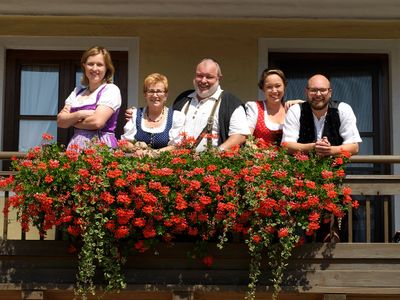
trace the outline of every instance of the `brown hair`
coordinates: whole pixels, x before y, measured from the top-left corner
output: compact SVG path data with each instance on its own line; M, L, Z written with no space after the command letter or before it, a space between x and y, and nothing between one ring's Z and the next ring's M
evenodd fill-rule
M148 87L152 84L158 83L159 82L163 83L165 90L165 92L168 92L168 80L166 76L162 74L158 73L153 73L149 75L144 79L143 90L144 94L145 93L148 91Z
M287 86L287 80L285 75L282 70L278 69L265 69L262 73L259 80L258 85L258 87L262 90L264 90L264 84L266 77L273 74L277 75L281 78L283 82L285 87Z
M86 75L85 72L85 64L88 58L88 57L96 55L101 54L103 55L106 68L106 72L103 80L108 83L112 83L112 78L114 74L115 70L115 69L112 62L111 56L109 52L106 48L99 46L93 46L87 50L82 54L81 61L81 67L83 71L83 76L81 82L83 85L88 86L89 84L89 80Z

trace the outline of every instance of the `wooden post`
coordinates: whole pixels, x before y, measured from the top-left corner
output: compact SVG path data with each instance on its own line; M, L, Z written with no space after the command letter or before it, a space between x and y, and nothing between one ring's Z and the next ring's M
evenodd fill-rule
M348 216L347 220L348 224L348 243L352 243L353 241L353 217L352 208L350 205L348 212Z
M366 216L365 214L366 222L366 241L367 243L371 243L371 196L366 196L366 212L365 210Z
M3 240L7 240L8 230L8 216L4 215L2 216L4 217L3 224ZM4 194L4 207L6 207L8 202L9 196L9 191L5 191Z
M384 196L384 241L385 243L389 243L389 198L388 196Z

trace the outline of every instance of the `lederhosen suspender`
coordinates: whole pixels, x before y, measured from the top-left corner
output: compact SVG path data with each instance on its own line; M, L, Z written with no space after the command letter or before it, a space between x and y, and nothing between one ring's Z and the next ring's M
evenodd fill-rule
M207 144L210 148L212 144L212 139L211 135L212 131L212 124L213 126L215 112L218 105L221 100L223 92L222 91L219 97L215 102L208 118L206 126L203 129L197 138L194 145L194 148L196 148L204 137L204 134L207 134ZM189 109L191 101L191 98L188 102L184 112L186 116Z

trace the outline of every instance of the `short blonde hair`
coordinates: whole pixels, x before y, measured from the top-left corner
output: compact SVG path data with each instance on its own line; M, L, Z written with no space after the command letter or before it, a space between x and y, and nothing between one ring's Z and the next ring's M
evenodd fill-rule
M153 84L160 82L163 83L165 91L166 92L168 92L168 80L166 76L162 74L158 73L153 73L149 75L144 79L143 90L144 94L145 93L148 91L148 87Z

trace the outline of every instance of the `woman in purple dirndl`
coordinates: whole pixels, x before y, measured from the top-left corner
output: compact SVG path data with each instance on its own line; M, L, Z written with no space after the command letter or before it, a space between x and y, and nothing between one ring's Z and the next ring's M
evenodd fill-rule
M66 100L64 107L57 116L57 123L59 127L64 128L74 127L74 134L69 143L67 149L75 147L82 149L86 148L89 142L95 138L113 148L117 147L117 140L115 136L115 130L119 111L121 104L121 94L119 88L111 82L114 72L114 67L109 53L105 48L99 47L93 47L84 52L81 59L81 66L84 74L82 80L82 84L86 87L76 87Z

